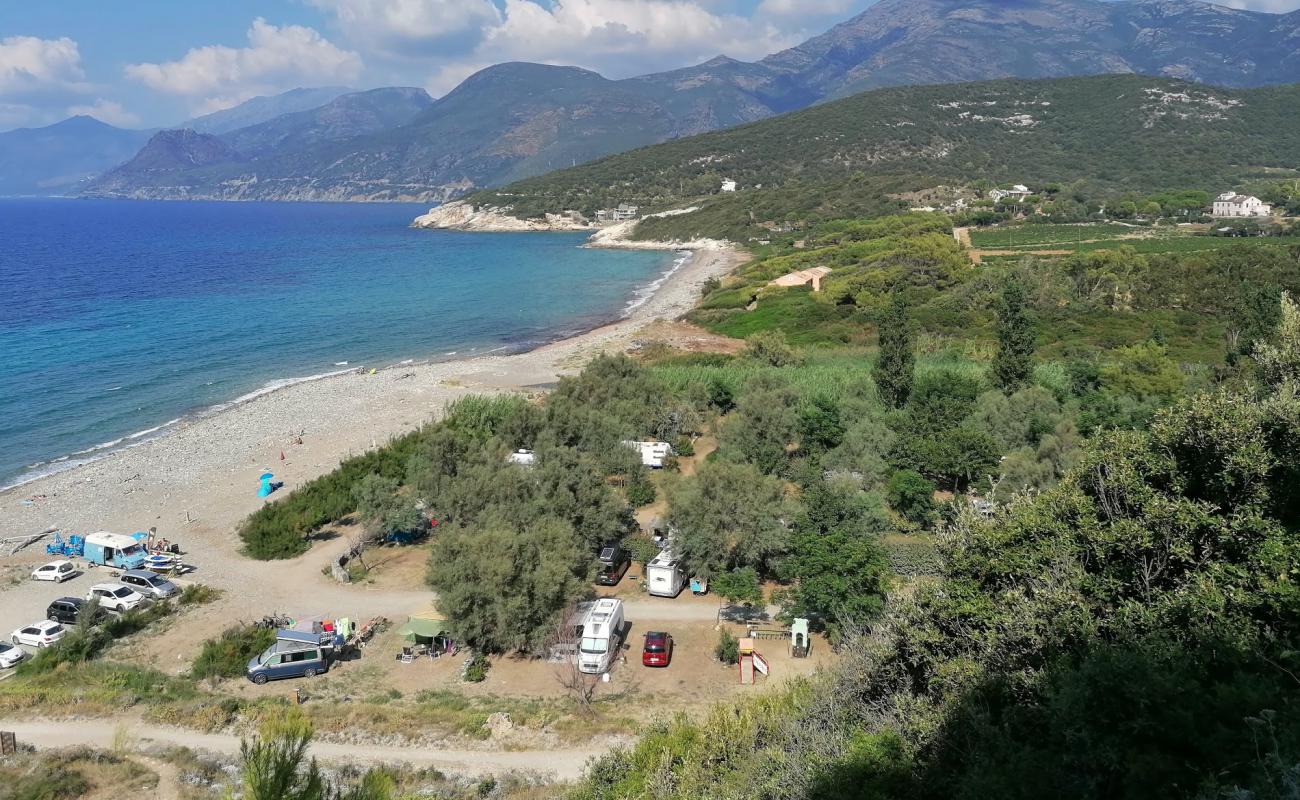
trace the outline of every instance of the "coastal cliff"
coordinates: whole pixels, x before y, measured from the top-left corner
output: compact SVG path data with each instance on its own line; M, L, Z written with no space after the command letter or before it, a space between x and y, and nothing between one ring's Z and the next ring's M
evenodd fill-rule
M596 226L582 218L558 214L547 214L544 219L522 219L509 215L506 209L495 207L476 207L461 201L453 201L432 209L427 213L416 218L411 227L429 229L444 229L481 232L522 232L595 230Z
M548 232L595 231L584 246L596 248L644 250L700 250L719 251L733 248L732 244L724 240L702 238L690 240L639 240L632 237L639 220L630 220L614 224L596 225L579 216L548 214L542 219L523 219L511 216L506 208L494 207L476 207L464 201L454 201L432 209L412 222L412 228L437 229L479 232ZM646 218L674 216L695 212L698 207L648 214Z

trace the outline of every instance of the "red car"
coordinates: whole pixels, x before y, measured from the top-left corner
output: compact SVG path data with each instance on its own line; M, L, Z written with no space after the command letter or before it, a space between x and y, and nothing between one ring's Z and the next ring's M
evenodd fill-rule
M642 659L644 667L667 667L671 661L673 650L673 639L669 633L652 631L646 633Z

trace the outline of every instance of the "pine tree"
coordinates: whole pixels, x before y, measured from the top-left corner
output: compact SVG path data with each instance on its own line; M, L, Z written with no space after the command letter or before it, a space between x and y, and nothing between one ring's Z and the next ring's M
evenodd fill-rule
M1028 383L1032 372L1032 358L1035 348L1035 336L1034 323L1026 306L1025 291L1018 281L1010 280L1004 289L997 330L999 347L992 364L992 370L995 382L1005 393L1010 394Z
M905 302L900 294L895 293L879 324L879 353L873 377L881 398L889 405L896 408L905 404L912 391L915 359L911 332L909 328Z

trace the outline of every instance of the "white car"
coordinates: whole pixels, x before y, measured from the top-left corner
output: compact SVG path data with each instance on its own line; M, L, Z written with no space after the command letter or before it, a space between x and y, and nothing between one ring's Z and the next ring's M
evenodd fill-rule
M96 602L106 610L121 612L133 609L145 602L146 598L135 590L120 583L104 583L92 586L86 597L87 601Z
M63 638L66 632L65 628L59 623L48 620L44 620L19 628L12 633L11 640L15 645L26 645L39 648L49 646Z
M14 645L0 641L0 668L10 668L14 667L24 659L26 655L25 651Z
M78 576L80 572L72 562L67 560L61 560L52 562L39 567L31 573L32 580L62 582Z

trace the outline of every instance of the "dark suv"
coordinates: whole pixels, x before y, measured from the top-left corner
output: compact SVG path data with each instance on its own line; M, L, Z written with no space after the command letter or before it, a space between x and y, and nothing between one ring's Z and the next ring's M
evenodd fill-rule
M68 625L76 625L81 614L88 613L92 615L92 622L98 620L103 614L102 609L96 604L90 604L84 598L74 597L62 597L52 602L47 609L47 619Z
M618 584L629 569L631 562L630 556L617 541L603 545L598 558L600 566L596 581L599 585L614 586Z

